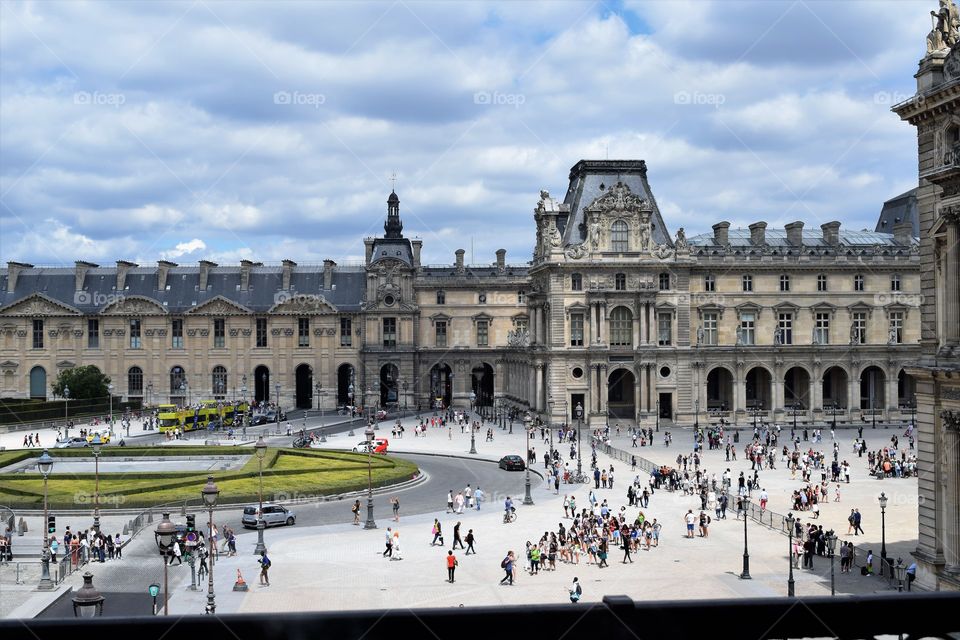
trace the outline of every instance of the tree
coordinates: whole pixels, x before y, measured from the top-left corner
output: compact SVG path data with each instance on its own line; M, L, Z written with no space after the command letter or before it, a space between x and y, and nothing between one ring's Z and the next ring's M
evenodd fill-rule
M64 370L58 376L53 386L53 392L57 395L62 397L64 388L69 388L69 398L73 400L96 399L105 399L108 394L107 386L110 382L110 378L101 372L95 365L85 365Z

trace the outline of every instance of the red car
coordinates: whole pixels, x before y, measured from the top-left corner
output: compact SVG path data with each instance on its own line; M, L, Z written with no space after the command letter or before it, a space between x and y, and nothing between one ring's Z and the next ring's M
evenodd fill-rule
M389 443L386 438L377 438L373 440L372 449L372 453L385 455L387 452ZM353 449L354 452L366 453L370 452L371 444L369 441L362 441L356 445Z

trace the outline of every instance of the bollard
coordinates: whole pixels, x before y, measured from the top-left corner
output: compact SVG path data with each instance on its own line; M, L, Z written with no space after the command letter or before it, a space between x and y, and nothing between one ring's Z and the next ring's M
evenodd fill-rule
M125 536L129 535L130 531L130 530L127 524L125 524L122 530L122 534Z
M19 521L18 530L18 536L22 536L28 531L28 527L26 522L22 516Z
M152 510L148 510L148 518L147 522L152 524L153 520Z

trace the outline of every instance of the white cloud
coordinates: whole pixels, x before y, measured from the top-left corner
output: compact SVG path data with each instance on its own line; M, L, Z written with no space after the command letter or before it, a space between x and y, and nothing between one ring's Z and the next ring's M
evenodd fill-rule
M173 249L167 250L160 253L162 259L172 261L180 258L186 255L207 250L207 245L203 240L196 238L191 240L177 243Z

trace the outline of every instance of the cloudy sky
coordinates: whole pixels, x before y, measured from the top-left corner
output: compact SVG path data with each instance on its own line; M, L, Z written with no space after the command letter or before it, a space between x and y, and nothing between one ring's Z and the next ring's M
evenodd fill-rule
M891 104L910 97L935 2L679 2L359 2L233 3L200 0L183 2L0 2L0 259L65 266L80 258L107 265L115 260L237 263L240 259L348 262L363 259L362 237L380 233L394 173L406 235L423 237L425 263L451 263L455 248L473 249L475 264L493 262L496 248L507 248L510 263L528 261L533 243L532 211L542 187L562 197L570 167L582 158L645 158L651 184L671 233L682 225L691 236L724 219L743 226L764 218L774 227L799 218L814 226L836 218L849 228L873 228L882 202L916 184L915 131L888 111Z

